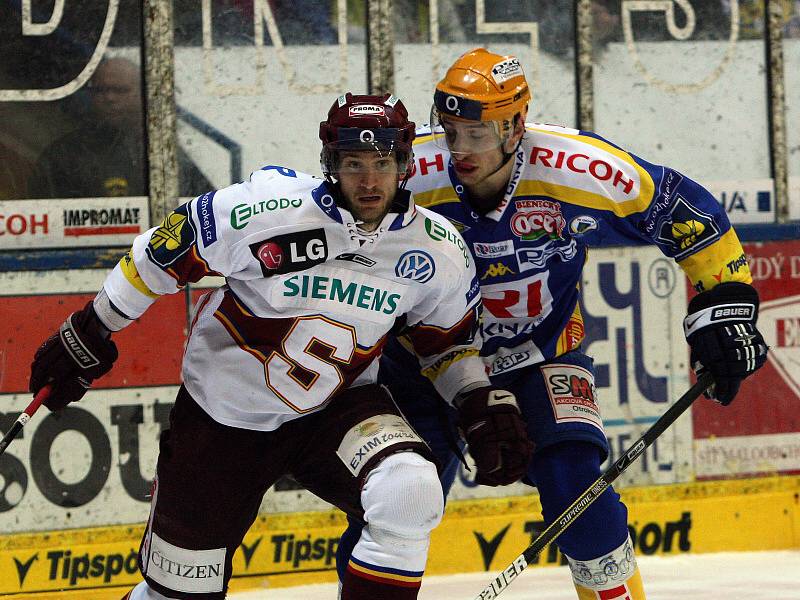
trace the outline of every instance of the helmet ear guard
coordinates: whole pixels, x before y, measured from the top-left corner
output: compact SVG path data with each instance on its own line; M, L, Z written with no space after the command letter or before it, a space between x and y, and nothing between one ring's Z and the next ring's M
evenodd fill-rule
M348 92L335 100L328 113L327 120L320 123L319 136L323 144L320 159L322 171L326 178L331 179L339 170L339 156L341 151L372 151L381 156L393 155L397 161L399 174L405 179L410 176L413 168L412 142L415 136L415 123L409 120L407 111L400 99L390 94L378 95L356 95Z

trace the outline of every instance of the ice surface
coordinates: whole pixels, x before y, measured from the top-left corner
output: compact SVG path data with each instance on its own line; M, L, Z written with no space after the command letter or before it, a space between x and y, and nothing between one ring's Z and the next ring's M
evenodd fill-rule
M639 557L639 564L643 577L648 600L800 600L800 550L791 551L730 553L685 555L666 557ZM575 594L567 567L527 569L510 587L498 597L502 600L575 600ZM425 577L419 600L473 600L495 574L491 572ZM336 600L336 584L320 584L290 588L241 592L228 596L235 600Z

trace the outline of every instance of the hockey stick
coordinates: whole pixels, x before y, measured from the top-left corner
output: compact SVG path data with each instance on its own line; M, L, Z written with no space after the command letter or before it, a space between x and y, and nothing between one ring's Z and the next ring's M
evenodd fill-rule
M710 373L704 373L699 377L697 382L682 396L615 462L582 494L558 517L504 570L477 596L474 600L489 600L495 598L506 589L517 576L540 554L543 549L570 526L658 437L707 389L714 383Z
M30 420L34 414L49 395L51 391L51 385L47 384L36 395L32 401L24 410L9 430L0 441L0 457L15 437Z

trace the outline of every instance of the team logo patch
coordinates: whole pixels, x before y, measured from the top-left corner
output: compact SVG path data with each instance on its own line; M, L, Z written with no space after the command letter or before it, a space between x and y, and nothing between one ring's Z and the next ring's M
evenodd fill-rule
M323 228L301 231L278 236L249 245L252 255L260 262L262 273L266 276L289 273L308 269L327 260L328 254L327 239Z
M492 76L496 83L501 84L510 79L515 77L524 75L523 70L519 61L517 58L510 58L495 64L492 68Z
M517 211L511 218L510 223L512 231L515 235L523 240L532 241L545 237L552 240L561 239L566 223L558 203L546 200L533 200L520 200L515 202Z
M422 283L429 281L433 276L435 272L435 264L433 259L428 253L421 251L415 250L405 252L399 259L395 269L395 274L399 277Z
M274 271L278 269L283 262L283 250L280 245L274 242L266 242L258 248L257 255L263 266L270 271Z
M543 269L553 257L559 257L563 262L567 262L573 259L577 254L577 244L573 238L566 243L562 241L549 240L543 245L538 247L522 248L516 252L518 262L521 272L533 269Z
M531 359L531 352L527 351L521 352L514 352L506 355L498 356L491 364L489 376L494 376L518 367Z
M551 404L556 422L584 422L595 426L603 432L602 421L596 401L596 390L593 373L579 366L568 364L550 364L540 367Z
M579 215L571 220L569 224L569 230L572 235L578 236L583 235L598 228L598 223L596 219L589 215Z
M147 255L153 262L161 267L169 267L189 250L196 240L195 231L188 216L188 205L185 204L177 208L166 216L159 227L153 233L146 249Z
M357 116L385 116L385 110L383 106L377 105L358 105L349 107L348 113L350 117Z
M513 254L514 250L513 240L504 240L497 242L474 242L473 245L474 252L477 257L489 259L496 258Z
M668 216L661 220L657 227L658 234L656 241L668 247L674 259L679 260L709 245L720 236L720 230L718 226L710 215L689 204L682 196L678 195L676 200Z

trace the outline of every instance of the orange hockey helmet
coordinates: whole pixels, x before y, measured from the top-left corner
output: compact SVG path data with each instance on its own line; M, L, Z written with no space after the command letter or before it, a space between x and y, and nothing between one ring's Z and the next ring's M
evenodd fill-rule
M521 64L516 57L494 54L483 48L476 48L460 56L448 70L444 78L437 84L431 114L431 126L441 134L444 121L468 121L491 122L495 133L492 144L500 146L513 129L513 122L518 115L525 115L531 96ZM437 135L437 145L444 143L444 135ZM487 138L484 144L491 143Z
M512 119L517 114L523 113L531 97L528 85L519 60L513 56L504 56L492 53L484 48L477 48L464 54L455 61L441 81L437 84L434 99L435 106L442 113L470 120L489 121Z

